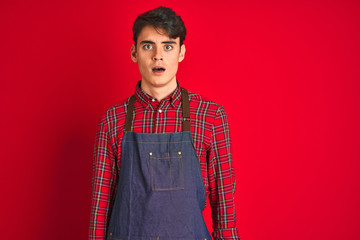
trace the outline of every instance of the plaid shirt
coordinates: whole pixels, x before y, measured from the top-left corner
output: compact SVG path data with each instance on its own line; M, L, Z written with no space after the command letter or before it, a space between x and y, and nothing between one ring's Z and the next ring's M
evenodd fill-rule
M214 230L213 235L214 239L240 239L235 222L234 192L235 188L235 178L231 155L231 145L227 117L223 107L199 95L188 91L190 100L190 107L191 129L195 148L200 161L201 170L206 190L211 206ZM89 240L105 240L116 191L116 186L121 165L121 145L124 129L126 113L129 97L110 108L100 117L95 140L93 169L92 176L92 199L89 232ZM161 133L182 132L182 127L181 89L178 80L176 90L166 98L159 101L143 91L140 86L141 81L137 82L135 93L136 99L134 106L134 114L131 131L141 133Z

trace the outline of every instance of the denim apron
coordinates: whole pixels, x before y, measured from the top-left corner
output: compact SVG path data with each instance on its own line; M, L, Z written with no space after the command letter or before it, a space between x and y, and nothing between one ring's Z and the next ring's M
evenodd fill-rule
M121 149L121 166L115 199L108 228L107 240L200 240L212 240L206 226L202 214L206 199L206 194L200 168L200 164L193 143L190 127L190 121L189 100L187 90L182 88L182 101L183 131L163 134L151 133L136 133L130 131L134 107L135 98L133 94L130 99L125 122L125 129Z

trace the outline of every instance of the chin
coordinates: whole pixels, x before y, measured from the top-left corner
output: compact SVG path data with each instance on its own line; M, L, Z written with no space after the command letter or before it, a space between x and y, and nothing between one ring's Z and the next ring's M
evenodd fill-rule
M162 87L166 85L171 83L172 80L167 78L161 77L154 77L156 78L151 78L150 81L146 81L149 83L153 86L160 87Z

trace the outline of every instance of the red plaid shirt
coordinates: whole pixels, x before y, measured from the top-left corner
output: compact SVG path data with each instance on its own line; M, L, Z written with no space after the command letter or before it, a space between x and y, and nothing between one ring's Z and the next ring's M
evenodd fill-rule
M231 155L231 145L227 117L223 107L202 96L188 91L190 100L191 130L195 148L200 161L202 175L212 211L213 225L214 230L213 235L214 239L240 239L236 226L234 201L235 177ZM121 165L121 145L124 129L126 112L129 98L127 98L107 110L99 119L98 129L95 140L93 169L92 176L92 200L89 233L89 240L106 240L107 229L115 196L116 186ZM141 89L139 80L136 86L135 95L134 115L131 131L141 133L161 133L182 132L181 88L179 82L175 91L166 98L160 101L152 97Z

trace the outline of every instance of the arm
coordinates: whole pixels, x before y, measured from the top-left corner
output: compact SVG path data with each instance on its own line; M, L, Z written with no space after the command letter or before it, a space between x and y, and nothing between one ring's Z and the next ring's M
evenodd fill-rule
M214 230L213 235L214 240L227 239L231 239L240 240L236 226L235 206L234 202L235 182L235 177L234 170L232 166L231 151L231 144L228 123L226 113L222 106L219 106L213 123L209 159L209 167L210 203L212 212L213 226Z
M94 154L92 176L92 192L91 209L89 231L89 240L105 240L107 231L108 224L111 213L113 198L115 195L115 190L117 178L116 169L116 155L111 146L111 142L107 125L107 120L106 116L102 116L99 121L98 127L95 139Z

